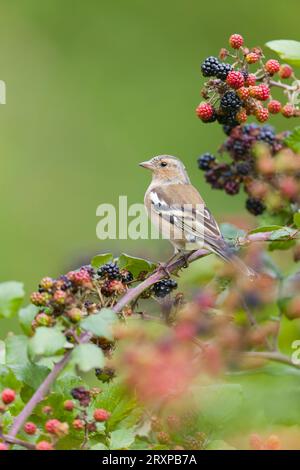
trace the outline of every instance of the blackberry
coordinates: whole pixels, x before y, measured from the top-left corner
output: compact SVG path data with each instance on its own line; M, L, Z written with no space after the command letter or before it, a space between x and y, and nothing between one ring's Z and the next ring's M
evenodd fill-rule
M208 77L215 76L219 65L220 65L218 58L211 56L207 58L206 58L202 64L201 66L201 70L204 77Z
M112 280L113 279L119 279L120 277L120 272L119 268L116 263L112 262L110 262L105 264L98 269L97 273L99 277L105 277Z
M215 76L220 79L222 80L226 80L228 73L232 70L232 66L230 64L226 63L219 63L216 67L216 69Z
M248 211L252 214L256 216L262 214L265 210L266 208L262 201L256 198L251 197L246 200L246 207Z
M259 129L259 127L256 123L252 123L250 124L246 124L241 128L243 133L245 134L249 134Z
M211 163L215 161L215 156L209 153L205 153L199 157L197 161L198 163L198 168L204 171L208 170L211 166Z
M238 164L237 162L236 169L237 173L241 176L245 176L248 175L251 169L249 163L245 162L239 162Z
M271 126L263 126L260 130L260 132L257 138L257 139L266 143L270 145L271 147L274 143L276 138L274 130Z
M230 126L231 130L235 127L239 125L239 123L236 119L236 111L228 111L230 112L222 113L222 112L217 114L217 121L221 124L225 125Z
M162 298L169 294L172 290L177 288L177 282L171 279L166 279L160 281L155 284L154 283L153 289L152 287L155 296L158 297Z
M125 270L121 270L120 275L121 273L121 281L126 284L127 283L131 282L133 280L133 276L131 272L127 270L123 269Z
M239 110L242 104L242 103L238 95L233 91L227 91L223 96L220 103L222 110L228 113L231 111L235 111Z
M226 182L224 186L225 192L230 195L233 195L238 194L240 187L239 183L236 181L230 181L230 180Z

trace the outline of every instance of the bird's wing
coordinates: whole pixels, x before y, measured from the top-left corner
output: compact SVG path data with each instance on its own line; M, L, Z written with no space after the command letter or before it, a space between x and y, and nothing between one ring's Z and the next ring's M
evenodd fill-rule
M197 239L211 241L213 245L218 245L217 240L222 239L221 233L217 223L208 209L197 190L191 185L179 184L173 185L169 185L153 187L150 192L149 196L152 209L162 218L178 228L185 234L187 238L191 237Z

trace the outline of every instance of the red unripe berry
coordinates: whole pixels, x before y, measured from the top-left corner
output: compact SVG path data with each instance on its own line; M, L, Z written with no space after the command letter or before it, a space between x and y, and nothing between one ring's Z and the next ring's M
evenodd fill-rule
M226 81L229 86L235 89L237 89L243 87L244 83L244 77L242 73L238 71L230 71L227 76Z
M36 446L36 450L54 450L53 445L50 443L46 441L40 441Z
M269 116L269 111L265 108L261 106L259 106L256 108L255 115L256 117L259 122L264 122L268 120Z
M25 422L24 429L25 433L29 435L33 435L35 434L37 429L36 425L32 422L27 422L26 424Z
M293 70L291 66L287 64L284 64L280 66L279 73L280 78L285 79L290 78L293 73Z
M268 109L271 114L276 114L280 112L281 110L281 103L277 100L271 100L268 104Z
M239 49L244 43L244 41L243 37L239 34L232 34L229 39L229 43L231 47L235 49Z
M246 111L243 107L242 109L240 109L236 115L236 118L239 123L245 123L247 120L248 116Z
M289 103L284 106L283 106L281 111L283 116L284 116L288 118L293 116L295 111L294 106L290 104Z
M259 85L250 87L249 92L250 92L250 96L259 100L264 101L268 99L270 95L270 90L267 84L261 84Z
M200 105L196 108L196 112L198 116L202 121L207 122L212 118L214 114L214 111L213 106L206 102L203 102L199 104Z
M93 412L93 416L95 420L95 421L100 422L104 422L108 420L110 418L111 414L111 413L104 409L95 409L94 414Z
M251 52L247 54L245 58L247 63L250 64L252 64L258 62L260 58L260 56L259 54L254 52Z
M83 422L81 419L75 419L72 424L73 424L73 428L76 430L83 430L85 426L84 420Z
M45 424L45 430L48 432L52 434L56 434L61 424L61 423L59 420L55 419L49 419Z
M1 397L4 404L9 404L13 402L15 400L16 394L14 390L7 388L2 391Z
M249 98L250 94L249 92L249 88L243 87L242 87L237 90L237 91L238 96L243 100L247 100L245 99Z
M280 64L277 60L271 59L272 60L268 60L265 65L265 70L271 75L273 75L278 72L280 68Z
M252 86L255 85L256 81L256 76L253 74L249 74L245 80L245 84L248 86Z
M73 411L73 410L75 406L74 402L71 400L66 400L64 403L64 409L67 411Z
M0 451L9 450L9 449L8 445L2 442L0 442Z
M52 414L53 410L51 406L47 405L43 407L42 410L43 414L49 415Z

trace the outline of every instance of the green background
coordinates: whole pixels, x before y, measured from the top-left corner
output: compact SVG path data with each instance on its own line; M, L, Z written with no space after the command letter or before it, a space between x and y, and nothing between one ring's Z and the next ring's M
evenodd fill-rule
M201 77L199 65L207 55L217 55L220 48L227 45L227 39L232 32L241 32L250 46L261 45L272 39L299 39L299 2L295 0L280 2L251 0L251 2L231 1L206 2L193 0L86 0L0 0L0 78L7 83L7 104L0 107L1 137L0 141L1 209L0 245L1 249L0 280L24 280L27 291L32 290L43 275L54 276L79 263L84 258L108 248L108 244L96 239L96 207L102 202L117 203L119 194L127 194L130 202L142 202L145 189L149 182L149 174L136 165L154 154L169 153L183 158L195 184L204 195L210 208L223 220L229 212L242 210L244 197L233 198L208 188L196 166L196 157L204 151L215 151L224 137L217 125L203 125L195 116L194 110L200 99ZM164 242L122 242L112 243L115 253L124 250L137 255L149 250L163 251L162 257L166 257ZM280 128L293 126L294 122L276 118L272 122Z

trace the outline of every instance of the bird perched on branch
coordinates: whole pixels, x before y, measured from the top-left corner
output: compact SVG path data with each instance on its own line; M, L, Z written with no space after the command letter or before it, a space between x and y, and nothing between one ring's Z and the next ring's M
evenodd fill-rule
M185 256L192 251L203 248L218 255L223 259L232 263L241 271L248 276L255 276L255 272L236 256L224 239L217 223L197 190L192 185L183 163L174 156L166 155L159 155L139 165L152 171L152 181L145 194L144 202L150 218L152 222L167 239L173 244L175 251L173 258L179 254Z

